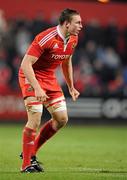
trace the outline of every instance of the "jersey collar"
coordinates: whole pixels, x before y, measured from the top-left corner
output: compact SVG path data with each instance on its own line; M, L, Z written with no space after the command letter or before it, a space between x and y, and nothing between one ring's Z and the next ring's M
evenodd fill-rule
M66 43L68 39L69 38L65 38L60 31L59 25L58 24L57 29L58 34L64 42L66 45Z

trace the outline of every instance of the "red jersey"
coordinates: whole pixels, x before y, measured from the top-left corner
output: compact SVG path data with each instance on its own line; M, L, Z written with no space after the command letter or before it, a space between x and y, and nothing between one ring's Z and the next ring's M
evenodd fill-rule
M71 35L68 40L65 39L60 32L59 27L60 26L55 26L57 27L50 28L45 31L44 31L37 35L28 49L26 54L34 56L38 58L38 59L33 65L33 69L36 77L40 85L50 98L53 99L59 97L63 95L62 90L57 81L55 74L55 70L64 60L69 59L72 54L77 43L77 36ZM22 93L24 97L28 96L32 96L34 95L34 91L35 90L31 91L31 86L25 76L21 68L20 67L19 74L19 78L20 86L22 90Z
M44 31L37 35L28 49L26 54L34 56L38 58L38 59L34 65L33 66L34 72L37 78L46 78L50 80L55 78L55 69L65 60L70 58L70 57L73 53L74 49L77 44L77 36L71 35L68 40L68 41L64 38L60 32L59 27L60 26L55 26L57 27L50 28ZM20 68L19 75L19 76L24 77L24 75L21 69Z

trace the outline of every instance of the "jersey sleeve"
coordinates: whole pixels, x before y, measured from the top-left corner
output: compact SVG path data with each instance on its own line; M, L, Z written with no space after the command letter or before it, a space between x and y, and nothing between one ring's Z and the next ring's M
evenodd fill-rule
M42 40L45 36L45 33L40 33L42 34L37 35L31 44L26 53L26 54L34 56L38 58L42 55L44 51L47 47L47 43L46 43L43 45L41 45L40 41L41 43L41 38Z

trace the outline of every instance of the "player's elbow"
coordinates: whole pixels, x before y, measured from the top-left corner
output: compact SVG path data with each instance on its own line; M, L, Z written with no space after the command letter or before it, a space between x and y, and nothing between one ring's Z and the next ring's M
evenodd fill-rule
M23 71L25 67L25 65L24 60L23 62L22 60L21 66L20 66Z
M24 57L21 63L21 69L24 71L28 70L30 67L31 65L32 67L32 62L28 60L28 59Z

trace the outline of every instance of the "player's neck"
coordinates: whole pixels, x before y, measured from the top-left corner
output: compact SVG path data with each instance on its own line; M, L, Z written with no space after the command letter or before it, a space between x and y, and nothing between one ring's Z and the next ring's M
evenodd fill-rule
M60 26L59 24L59 28L60 32L65 39L68 39L70 35L67 30L64 26Z

